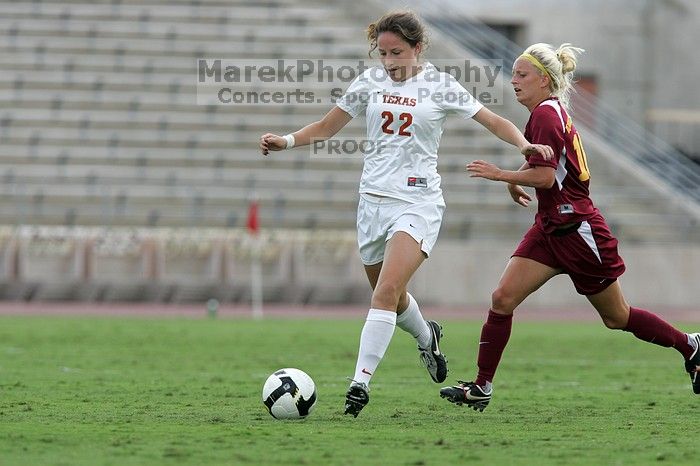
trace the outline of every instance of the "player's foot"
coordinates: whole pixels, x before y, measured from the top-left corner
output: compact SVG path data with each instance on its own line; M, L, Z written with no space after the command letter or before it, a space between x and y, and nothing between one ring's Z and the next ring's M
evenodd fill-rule
M689 334L690 338L695 340L695 350L690 357L685 363L685 370L689 373L692 385L693 391L696 394L700 394L700 333Z
M356 418L362 409L366 406L369 401L369 387L364 383L359 383L353 381L350 386L346 395L345 408L344 414L351 414Z
M420 356L421 360L426 367L430 375L434 382L440 383L445 381L448 373L447 360L445 356L440 350L439 343L442 337L442 327L436 322L431 320L426 322L431 331L431 341L430 348L425 349L419 347Z
M468 382L458 381L458 385L449 387L445 387L440 390L440 396L457 405L465 405L481 412L486 408L492 396L492 389L488 390L475 384L474 382Z

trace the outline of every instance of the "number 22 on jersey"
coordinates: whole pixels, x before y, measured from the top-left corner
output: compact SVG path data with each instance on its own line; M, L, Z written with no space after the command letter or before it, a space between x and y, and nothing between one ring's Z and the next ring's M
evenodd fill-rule
M410 136L413 134L407 130L410 126L412 124L413 118L412 114L405 112L400 114L398 119L403 122L400 126L398 130L398 135L403 136ZM382 127L382 131L386 134L395 134L395 130L390 127L394 120L394 114L389 111L383 111L381 115L384 120Z

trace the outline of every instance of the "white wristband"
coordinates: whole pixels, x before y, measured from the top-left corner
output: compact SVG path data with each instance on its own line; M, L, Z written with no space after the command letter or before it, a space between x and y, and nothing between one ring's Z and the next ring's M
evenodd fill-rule
M286 140L286 149L290 149L294 147L295 145L295 139L293 135L294 134L288 134L282 137Z

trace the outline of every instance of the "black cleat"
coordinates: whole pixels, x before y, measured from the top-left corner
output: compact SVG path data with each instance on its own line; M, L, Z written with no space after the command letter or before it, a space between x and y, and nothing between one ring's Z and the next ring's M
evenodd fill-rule
M430 375L434 382L440 383L445 381L448 373L447 360L445 356L440 350L439 343L442 337L442 327L436 322L431 320L426 322L431 331L431 344L429 349L418 348L420 353L420 358L422 362L426 367Z
M694 334L689 334L690 338L695 340L696 344L696 348L692 355L685 363L685 370L689 373L692 385L693 391L696 394L700 394L700 333L692 333Z
M366 406L369 401L369 387L364 383L353 382L350 386L346 395L345 408L344 414L351 414L356 418L362 409Z
M472 382L468 382L458 381L458 385L449 387L445 387L440 390L440 396L457 405L461 405L465 404L469 407L482 412L490 402L492 395L492 390L488 391Z

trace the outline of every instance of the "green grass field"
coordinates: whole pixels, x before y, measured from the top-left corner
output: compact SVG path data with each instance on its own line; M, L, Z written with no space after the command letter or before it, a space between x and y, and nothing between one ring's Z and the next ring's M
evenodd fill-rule
M633 336L591 324L515 322L512 338L496 379L494 400L482 414L454 406L439 398L438 388L419 364L414 341L399 329L372 383L371 402L356 420L341 413L348 376L352 375L362 319L352 320L216 320L103 318L0 317L0 465L98 465L207 464L266 465L291 464L317 465L576 464L698 464L698 396L693 395L679 355L675 351L638 342ZM261 401L261 388L266 377L277 368L300 367L315 379L319 397L315 411L305 421L278 421L269 416ZM443 348L450 360L450 384L457 378L472 377L480 322L446 321Z

